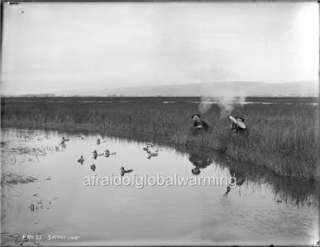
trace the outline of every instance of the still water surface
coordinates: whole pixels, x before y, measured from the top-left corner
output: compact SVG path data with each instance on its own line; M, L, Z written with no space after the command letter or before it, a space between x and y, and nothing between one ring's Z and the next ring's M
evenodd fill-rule
M39 131L2 129L2 174L18 174L24 176L37 178L35 182L2 184L2 233L38 236L37 242L45 245L70 244L124 244L128 243L143 244L233 244L314 244L317 240L318 203L315 196L311 196L306 203L298 203L280 198L269 183L246 180L226 194L226 185L196 186L147 186L140 188L133 186L84 186L85 178L94 174L98 176L119 176L121 166L134 171L124 176L160 175L165 176L194 177L190 170L194 167L194 154L179 152L172 148L159 147L158 156L149 158L143 148L146 144L95 135L80 136L52 131ZM230 169L210 160L208 166L202 169L200 176L230 177ZM92 155L93 149L102 154L105 148L117 153L108 157L100 156L95 160ZM64 148L59 144L63 135L69 139ZM77 162L81 155L85 158L83 165ZM3 237L3 241L15 244L12 240ZM93 163L96 167L95 173L89 168ZM96 138L102 138L102 143L98 146Z

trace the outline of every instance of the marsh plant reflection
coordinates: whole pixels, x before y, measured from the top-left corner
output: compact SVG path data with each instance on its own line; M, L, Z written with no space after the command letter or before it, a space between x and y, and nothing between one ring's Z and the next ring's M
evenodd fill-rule
M277 176L269 170L255 165L234 161L223 153L191 145L179 145L165 144L152 140L153 144L86 133L69 133L54 131L2 129L1 158L14 156L15 163L10 163L11 158L5 158L2 163L2 230L10 235L18 233L35 232L47 234L63 232L72 235L81 235L84 245L92 245L97 238L107 244L125 239L129 241L150 237L151 241L162 241L169 239L171 244L181 243L187 233L190 237L190 243L232 243L255 239L264 244L272 238L274 243L294 242L305 243L311 239L312 225L318 204L317 200L319 184ZM142 190L126 186L106 188L80 185L84 177L93 174L100 176L116 176L124 178L134 175L140 176L158 174L169 176L176 174L182 177L190 177L194 178L232 176L235 180L235 186L226 183L222 186L179 186L175 188L171 186L148 186ZM145 155L151 152L160 154L155 158L147 159ZM63 136L65 147L60 146ZM119 176L130 170L130 174ZM196 227L200 232L193 234ZM203 216L199 218L199 208ZM92 223L89 230L87 222ZM243 229L240 235L236 231ZM96 142L99 137L102 141Z
M188 159L194 167L191 170L192 174L199 175L201 171L211 165L216 165L228 169L231 178L236 179L233 184L231 180L232 185L228 185L226 189L225 195L229 194L233 188L242 186L246 181L261 184L266 184L272 187L275 199L278 202L292 202L298 205L310 204L314 203L318 204L317 198L320 188L320 184L314 181L302 180L276 175L271 171L266 168L257 166L247 163L236 161L222 153L205 148L189 145L185 147L175 147L178 151L188 153Z

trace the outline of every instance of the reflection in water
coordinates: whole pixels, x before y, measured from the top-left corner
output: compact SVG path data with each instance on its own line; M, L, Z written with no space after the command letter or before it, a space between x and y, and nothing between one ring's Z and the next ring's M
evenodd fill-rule
M65 143L61 143L60 145L62 149L66 149L66 147L67 147Z
M187 151L189 155L189 160L195 167L191 170L192 174L197 175L199 175L201 171L200 169L204 169L210 165L213 161L213 157L202 151L201 148L190 148L190 146L187 150Z
M309 243L314 238L312 225L318 204L317 199L318 184L276 176L269 170L249 164L233 161L221 153L201 148L178 146L174 149L161 146L161 155L154 159L146 159L145 153L159 153L159 148L154 144L135 143L106 137L98 145L96 136L79 137L79 132L74 135L63 135L68 141L64 148L60 147L61 134L57 132L4 130L1 147L2 157L15 156L16 163L10 163L10 159L5 158L3 169L4 174L19 174L20 178L33 177L38 180L21 183L17 180L15 185L2 184L2 226L7 235L30 233L80 235L83 244L108 243L120 243L124 241L142 243L159 243L166 240L168 243L217 244L225 244L248 241L252 244L273 242L278 244ZM150 175L157 173L168 175L178 174L183 177L222 176L230 175L235 178L235 183L221 187L146 187L141 190L128 187L86 187L81 184L83 177L93 174L102 176L137 175ZM111 150L108 157L105 156L106 150ZM96 151L96 158L93 154L92 150Z
M193 175L198 175L201 173L201 169L205 169L206 168L211 164L213 163L215 157L215 153L204 149L204 148L193 146L188 145L185 151L188 152L189 157L189 161L195 166L191 171ZM232 163L229 167L228 166L231 179L231 181L229 185L227 185L226 191L223 195L227 195L231 190L235 186L240 186L245 182L246 178L245 174L242 171L238 169L235 163Z
M280 197L279 201L292 202L299 206L300 205L315 203L318 204L317 200L317 196L319 192L320 185L314 181L308 181L276 175L271 171L265 168L246 163L236 161L224 155L223 153L214 151L199 147L189 145L186 147L179 146L175 148L182 152L187 152L189 156L189 161L196 167L191 170L194 175L200 174L200 169L206 169L214 160L217 165L228 169L231 177L235 178L236 186L241 186L247 180L259 184L267 184L272 187L275 197ZM227 194L231 191L232 187L231 185L229 189L227 186Z

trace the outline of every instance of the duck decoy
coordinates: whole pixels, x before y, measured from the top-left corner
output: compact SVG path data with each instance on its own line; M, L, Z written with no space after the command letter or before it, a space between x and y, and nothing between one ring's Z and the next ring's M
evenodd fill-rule
M99 145L107 141L104 140L99 138L97 140L97 145Z
M151 159L151 157L155 157L158 156L158 153L156 153L148 152L148 156L147 159Z
M126 174L124 173L129 173L133 171L133 169L125 170L125 169L123 166L120 168L121 176L124 176Z
M106 149L104 153L105 158L106 157L109 157L111 153L110 154L110 150Z
M150 148L154 147L154 144L152 143L147 143L146 146L145 146L142 148L143 150L148 152Z
M109 152L111 151L107 149L106 151L105 149L104 155L105 157L109 157L110 155L114 155L117 153L115 152Z
M69 139L68 139L63 136L62 139L61 144L60 142L61 145L66 144L64 143L69 141Z
M93 158L96 159L97 159L98 155L97 151L95 149L93 152Z
M147 152L148 156L147 155L147 159L151 159L151 157L155 157L159 155L158 154L159 149L154 147L156 146L155 145L151 143L148 143L144 148L143 146L143 150Z
M148 154L153 157L158 156L158 152L149 152Z
M125 172L124 167L121 167L120 170L121 176L124 176Z
M93 158L96 159L97 159L98 156L103 156L104 154L105 153L98 154L98 153L95 149L93 152Z
M94 165L93 163L90 167L91 170L95 171L96 169L95 163Z
M159 148L149 147L147 150L148 153L158 153L159 150L157 149Z
M226 196L231 190L231 185L230 187L228 184L227 189L225 193Z
M82 165L84 163L84 159L82 155L81 156L78 160L78 164L79 163Z

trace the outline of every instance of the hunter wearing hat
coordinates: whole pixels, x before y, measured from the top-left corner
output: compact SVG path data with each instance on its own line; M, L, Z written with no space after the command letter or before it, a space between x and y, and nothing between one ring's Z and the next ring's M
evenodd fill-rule
M195 130L201 130L208 131L209 127L209 125L203 120L201 118L200 114L193 114L192 116L193 124L192 129Z
M231 131L235 133L244 133L248 134L248 130L246 125L245 124L245 119L241 117L237 116L229 116L229 120L231 121Z

